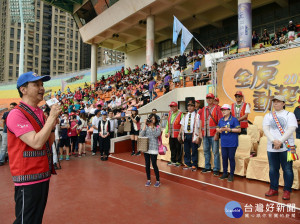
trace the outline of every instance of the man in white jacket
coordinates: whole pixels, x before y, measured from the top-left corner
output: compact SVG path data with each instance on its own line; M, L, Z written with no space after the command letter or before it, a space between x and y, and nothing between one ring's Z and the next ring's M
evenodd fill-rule
M265 115L263 122L263 128L264 132L268 139L267 149L269 164L270 190L264 194L269 197L278 195L279 172L280 166L282 167L284 179L284 187L283 200L290 200L290 193L294 178L293 169L292 170L293 163L292 161L288 161L287 157L289 149L295 146L294 141L293 133L297 127L297 121L294 113L285 110L285 97L280 95L276 95L273 99L273 111Z

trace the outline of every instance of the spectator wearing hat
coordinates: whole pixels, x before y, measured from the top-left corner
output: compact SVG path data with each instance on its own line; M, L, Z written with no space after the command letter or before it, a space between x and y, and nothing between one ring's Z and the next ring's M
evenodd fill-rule
M184 133L178 138L182 138L184 143L184 165L183 169L191 169L192 171L196 171L198 166L198 154L199 132L199 116L195 111L195 104L194 100L192 100L188 102L188 112L181 120L180 125L181 123L181 128L180 133Z
M263 32L262 38L264 45L269 44L270 37L268 32L267 29L264 29L264 34Z
M79 132L78 145L78 157L81 157L81 155L86 155L86 148L85 139L87 135L88 124L87 121L86 114L84 110L81 110L80 113L80 123L81 123L77 128Z
M92 119L93 135L93 145L92 156L95 156L97 151L97 147L99 140L99 135L98 131L99 123L101 119L101 111L99 110L95 110L95 115Z
M118 137L127 135L126 131L125 133L124 130L124 125L126 121L125 114L125 112L121 112L121 118L116 121L118 121L118 129L117 134ZM122 128L119 128L121 126L123 126Z
M264 194L268 197L278 195L279 172L280 166L282 167L284 180L284 187L283 200L290 200L290 194L294 178L293 169L293 162L288 160L288 150L295 149L295 145L294 140L293 133L298 126L295 114L285 110L285 97L281 95L275 95L272 100L273 104L274 111L269 113L265 115L263 122L263 129L264 133L268 139L267 150L269 165L270 189Z
M294 113L295 115L297 120L298 126L298 128L296 130L296 138L299 139L300 139L300 126L299 128L300 124L300 105L299 105L295 108ZM300 97L299 95L298 103L300 104Z
M201 107L201 103L200 100L195 100L195 110L197 114L201 114L201 109L202 111Z
M165 130L165 138L169 138L169 142L171 153L171 161L167 163L169 164L167 165L174 165L178 167L181 165L182 150L181 145L178 140L178 137L180 133L181 125L180 123L182 118L184 117L184 114L180 111L178 109L178 105L176 102L172 102L169 104L170 110L168 115L168 119Z
M235 162L235 156L236 150L238 146L238 134L241 130L239 121L234 117L231 114L231 106L227 104L225 104L221 107L221 111L224 117L220 119L218 125L217 130L220 134L221 140L222 162L223 160L223 174L219 179L223 180L228 178L228 182L232 182L234 180ZM228 166L228 160L229 158L230 166L230 174L229 176L227 172Z
M288 32L288 36L289 40L291 37L295 38L295 35L296 27L293 23L293 21L289 21L288 27L287 28Z
M215 98L214 94L210 93L206 95L206 101L208 105L202 109L200 116L201 124L199 132L200 137L204 138L203 139L203 145L205 160L205 168L200 172L205 173L211 172L211 166L210 162L211 156L211 148L214 155L214 165L213 172L214 176L219 176L220 165L219 144L219 133L217 133L216 129L219 121L222 117L222 114L220 110L220 107L218 107L213 103Z
M214 101L214 105L219 106L217 107L221 107L219 105L219 98L217 97L215 97Z
M231 114L232 116L237 118L240 123L241 129L240 135L241 134L247 135L248 121L248 116L250 113L250 106L248 103L244 102L243 103L244 97L242 91L237 91L235 95L236 101L236 103L233 103L231 106Z
M104 111L102 113L102 118L98 126L99 139L100 147L100 152L101 160L104 161L108 160L108 158L110 147L110 123L108 119L107 118L107 113L108 112Z
M33 72L28 72L20 75L17 81L17 89L21 98L21 102L10 111L6 120L9 162L10 169L15 187L15 192L14 196L15 202L15 211L16 219L13 223L42 223L43 216L47 201L51 174L55 174L52 158L51 146L55 137L54 132L57 119L61 111L61 106L57 104L52 105L47 121L43 112L37 105L43 100L45 90L42 83L50 80L50 76L40 76Z
M140 129L140 118L138 114L138 111L136 107L132 107L131 112L131 116L126 119L129 120L131 124L131 129L130 134L132 145L132 151L131 155L133 156L134 155L139 156L141 154L140 151L135 152L136 147Z

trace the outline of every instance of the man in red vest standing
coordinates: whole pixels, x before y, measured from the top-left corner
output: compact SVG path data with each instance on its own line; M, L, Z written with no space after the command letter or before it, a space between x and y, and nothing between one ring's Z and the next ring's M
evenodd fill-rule
M213 93L208 93L206 97L207 106L203 108L200 114L201 125L200 126L199 133L202 133L205 162L205 168L200 172L205 173L211 172L211 166L210 161L211 157L211 153L210 149L212 148L212 151L214 155L214 165L213 172L214 176L219 176L220 165L219 142L219 136L216 130L219 120L223 117L219 106L215 105L214 102L215 97Z
M19 105L14 108L9 114L7 120L8 144L9 163L11 172L15 186L15 211L16 219L14 223L42 223L44 211L47 201L49 187L50 175L55 173L52 161L52 153L51 146L55 138L54 134L56 122L61 110L61 106L57 104L52 105L49 117L46 121L43 112L37 105L43 100L45 90L42 83L50 80L50 76L39 76L33 72L28 72L21 75L17 81L17 87L19 94L22 99Z
M185 116L182 112L178 110L178 104L175 102L171 102L169 106L170 108L168 119L165 131L165 137L168 138L169 136L169 142L171 153L171 161L167 164L170 165L174 165L178 167L181 165L182 155L182 150L181 145L178 140L178 136L181 128L181 123L180 125L181 119Z
M250 107L248 103L243 102L243 98L244 98L242 91L237 91L235 95L236 101L236 103L233 103L231 106L231 110L232 116L237 118L240 123L241 129L241 134L247 135L248 120L248 116L250 113Z

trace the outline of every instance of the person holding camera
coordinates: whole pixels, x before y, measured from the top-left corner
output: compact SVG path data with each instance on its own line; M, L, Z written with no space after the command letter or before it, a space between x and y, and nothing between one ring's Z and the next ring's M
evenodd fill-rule
M288 153L295 153L295 144L293 134L298 126L296 118L294 113L285 110L285 97L281 95L275 95L273 99L273 105L274 111L269 113L265 115L263 122L263 129L264 133L268 139L267 148L267 152L269 164L270 189L265 194L267 197L274 196L278 195L279 175L280 176L279 172L280 166L282 167L284 180L284 187L283 200L290 200L290 194L294 178L293 167L293 162L289 160Z
M153 187L158 187L160 186L160 182L159 171L157 164L158 146L158 138L161 134L161 130L159 124L158 126L158 121L155 115L156 114L151 114L147 120L146 119L145 124L140 134L140 136L149 138L149 146L148 151L144 153L146 169L147 181L145 185L147 188L151 185L150 164L150 159L154 170L156 178L156 182Z
M238 145L238 136L241 131L240 124L237 118L233 117L231 113L231 106L227 104L225 104L221 107L221 111L224 117L220 119L217 128L217 132L220 133L221 141L222 158L223 164L223 174L219 179L223 180L228 178L227 182L232 182L234 178L235 164L235 155ZM229 176L227 172L228 166L228 158L230 162L230 174Z

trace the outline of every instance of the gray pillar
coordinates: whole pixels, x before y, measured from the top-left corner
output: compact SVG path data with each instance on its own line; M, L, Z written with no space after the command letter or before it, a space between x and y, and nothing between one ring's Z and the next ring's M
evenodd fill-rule
M91 49L91 84L95 84L97 81L97 53L98 45L96 44L92 44Z
M243 48L247 48L251 49L252 47L252 15L251 0L238 0L238 37L239 49Z
M155 29L154 25L155 25L154 21L154 17L155 16L151 15L147 17L147 25L146 42L146 62L148 66L152 66L154 63L154 50L155 44L154 39Z

